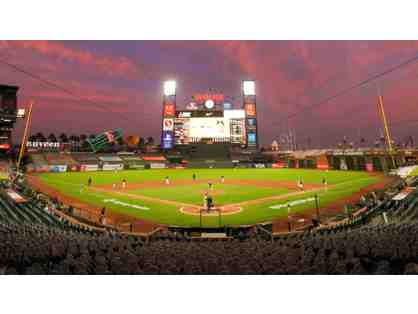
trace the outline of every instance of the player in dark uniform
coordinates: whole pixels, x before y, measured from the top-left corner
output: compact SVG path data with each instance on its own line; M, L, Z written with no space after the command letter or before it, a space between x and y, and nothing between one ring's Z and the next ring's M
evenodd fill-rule
M93 178L89 177L88 182L88 186L89 188L92 184L92 179Z
M208 183L208 188L211 190L213 190L213 184L210 180Z
M196 174L194 172L192 176L194 182L196 179Z
M207 205L206 204L207 210L209 213L210 211L213 207L213 200L212 196L208 195L206 199Z
M322 179L322 183L326 191L328 190L328 185L327 180L325 177Z

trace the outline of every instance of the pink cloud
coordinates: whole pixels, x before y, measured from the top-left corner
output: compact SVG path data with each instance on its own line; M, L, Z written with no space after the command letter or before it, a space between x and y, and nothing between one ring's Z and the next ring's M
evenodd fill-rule
M3 46L32 50L43 56L54 58L61 61L65 61L79 64L80 65L90 66L104 74L111 77L118 76L118 77L135 78L139 78L142 73L140 67L131 60L125 57L115 57L100 55L84 50L67 47L61 43L48 41L9 41L6 46L3 42Z

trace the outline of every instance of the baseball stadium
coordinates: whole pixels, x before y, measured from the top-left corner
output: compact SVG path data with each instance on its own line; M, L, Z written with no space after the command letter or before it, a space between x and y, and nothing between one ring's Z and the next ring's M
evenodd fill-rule
M127 135L123 128L108 129L104 124L102 131L88 136L44 135L33 130L36 102L23 109L18 100L20 86L0 85L1 166L0 221L1 240L0 269L5 274L411 274L418 272L417 248L418 212L418 150L412 145L395 148L382 96L378 95L375 100L383 132L380 145L358 147L347 142L328 148L299 148L291 141L285 145L276 141L261 148L260 130L264 122L257 99L258 81L244 79L240 83L239 97L231 97L208 87L208 92L192 94L190 102L180 103L177 96L182 93L174 79L160 82L161 113L159 124L160 141ZM15 145L12 140L15 124L21 124L23 133ZM15 247L9 246L10 241L22 244Z

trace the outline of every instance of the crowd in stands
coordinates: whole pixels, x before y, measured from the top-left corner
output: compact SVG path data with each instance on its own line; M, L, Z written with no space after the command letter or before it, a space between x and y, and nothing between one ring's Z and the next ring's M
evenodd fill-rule
M147 237L121 233L114 230L91 228L71 223L51 208L60 210L63 205L57 200L39 198L39 194L24 185L24 179L16 178L14 188L28 198L29 202L15 204L2 192L10 186L10 182L2 183L0 198L0 274L418 274L418 193L412 192L402 202L394 203L392 195L404 189L404 183L400 184L383 194L367 196L363 201L369 208L364 216L352 217L347 223L276 236L267 236L268 228L257 229L231 238L221 240L207 239L194 240L186 234L164 230ZM387 214L389 221L376 221L383 213ZM417 180L409 182L413 187L417 185Z

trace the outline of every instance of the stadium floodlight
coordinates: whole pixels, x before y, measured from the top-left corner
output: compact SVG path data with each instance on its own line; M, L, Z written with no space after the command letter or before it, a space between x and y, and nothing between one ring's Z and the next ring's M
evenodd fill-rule
M243 81L243 94L246 96L254 96L255 94L255 82L253 81Z
M171 96L176 95L176 81L172 80L168 81L165 81L164 84L164 95L167 96Z
M23 118L25 115L25 109L18 109L17 113L17 117L19 118Z

